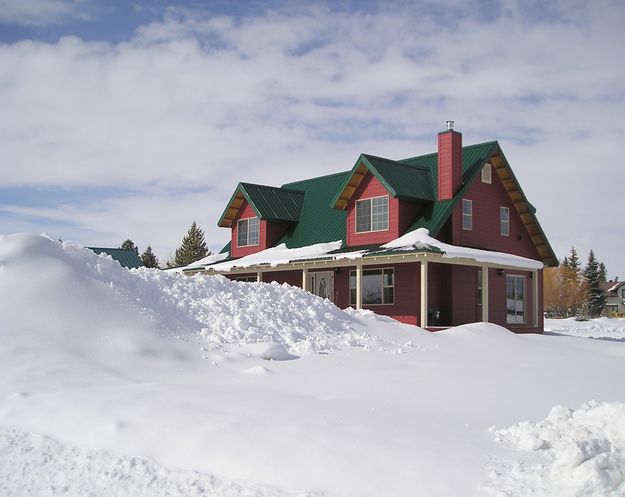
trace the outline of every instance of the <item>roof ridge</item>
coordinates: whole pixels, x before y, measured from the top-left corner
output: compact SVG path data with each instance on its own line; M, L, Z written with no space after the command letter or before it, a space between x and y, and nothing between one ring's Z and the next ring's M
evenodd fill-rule
M260 188L270 189L273 190L290 191L290 192L303 194L304 192L300 190L294 189L285 188L282 186L278 187L274 186L260 184L245 182L241 182L238 184L245 187L246 185L255 187Z
M412 169L417 168L423 169L425 171L429 171L430 169L429 167L421 164L408 164L403 162L399 160L390 159L382 157L369 154L364 154L364 153L360 154L366 157L370 157L387 162L393 163L395 165L405 167Z
M462 148L463 152L466 149L470 149L483 146L490 145L491 146L499 142L496 139L491 141L485 142L469 145L463 145ZM438 152L433 152L431 153L425 154L417 156L401 159L397 162L402 162L414 160L419 159L423 159L438 155Z
M282 188L286 187L285 186L294 184L298 183L302 183L310 181L323 179L337 176L346 174L351 172L351 170L345 170L347 171L343 171L326 175L314 177L307 178L302 180L299 180L283 184Z

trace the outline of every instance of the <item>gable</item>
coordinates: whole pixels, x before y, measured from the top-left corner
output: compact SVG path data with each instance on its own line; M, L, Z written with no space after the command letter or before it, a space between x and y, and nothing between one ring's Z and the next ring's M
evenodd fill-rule
M247 183L239 183L218 223L219 227L232 227L233 223L244 204L249 204L258 218L262 220L271 221L298 222L302 208L304 195L302 191Z
M334 208L345 209L367 173L371 173L385 188L392 197L415 202L431 202L435 200L430 169L419 164L405 164L401 162L365 154L361 154L359 158L342 185L333 202Z

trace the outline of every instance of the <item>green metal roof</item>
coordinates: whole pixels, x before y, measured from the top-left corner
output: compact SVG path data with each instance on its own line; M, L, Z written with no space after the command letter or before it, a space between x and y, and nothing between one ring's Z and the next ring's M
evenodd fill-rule
M489 159L495 150L498 150L498 143L494 141L470 146L462 147L463 186L453 199L448 201L439 201L428 204L407 230L408 232L418 228L427 228L433 237L437 234L451 214L454 206L465 193L475 176ZM438 154L434 153L398 161L409 165L426 167L431 171L433 185L438 189Z
M221 217L218 224L221 226L228 226L238 209L236 199L241 196L250 204L260 219L272 221L277 221L298 222L304 199L303 192L291 189L274 187L248 183L239 183L235 191Z
M327 176L320 177L283 185L283 188L297 189L304 192L304 201L299 222L294 225L278 243L286 243L287 247L294 248L345 239L346 230L346 212L335 209L330 204L338 189L344 182L348 172L344 172Z
M98 254L104 253L109 255L122 266L128 268L134 268L143 267L144 265L140 257L135 251L116 248L88 247L87 248Z
M428 166L406 164L400 161L395 161L374 156L364 154L360 156L368 163L375 176L379 177L394 196L403 199L417 201L421 200L426 201L433 201L437 198L432 187L432 177L431 170Z

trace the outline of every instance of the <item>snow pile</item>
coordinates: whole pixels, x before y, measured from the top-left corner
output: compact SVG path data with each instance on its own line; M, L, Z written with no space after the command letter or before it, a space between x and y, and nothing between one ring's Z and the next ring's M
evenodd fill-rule
M148 343L156 346L161 338L176 336L186 341L198 339L199 346L211 349L227 344L270 342L281 344L294 353L310 353L327 351L347 346L377 347L378 340L352 329L353 319L330 302L288 285L238 283L219 276L189 276L144 268L128 271L106 255L97 255L72 243L60 243L42 236L28 235L5 235L0 238L0 288L4 297L0 303L0 310L6 326L44 330L49 334L66 335L65 339L78 342L93 341L110 343L112 347L134 343L139 348ZM164 343L160 350L145 353L171 353ZM38 311L24 313L25 305Z
M604 317L585 321L578 321L574 318L558 319L545 319L545 332L556 334L563 334L581 337L605 339L619 341L625 341L625 318L609 318Z
M560 405L552 408L547 418L538 422L523 422L495 432L497 440L533 454L526 462L517 463L502 471L495 471L492 476L496 487L500 489L499 495L518 495L519 488L523 488L525 495L565 496L600 496L604 497L625 495L625 404L588 402L575 411ZM505 488L513 488L513 492L506 492Z
M221 479L217 477L192 471L166 468L148 459L118 455L103 450L75 448L58 442L47 437L11 429L0 428L0 496L35 496L39 497L72 496L106 497L115 496L184 497L196 496L213 497L314 497L315 493L296 493L284 492L276 488L251 485L247 483Z

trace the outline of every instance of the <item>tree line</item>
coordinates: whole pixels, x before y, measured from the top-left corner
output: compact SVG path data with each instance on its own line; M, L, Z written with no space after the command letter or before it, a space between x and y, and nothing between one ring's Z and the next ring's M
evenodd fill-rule
M601 284L607 281L607 272L605 264L597 260L593 250L589 253L586 265L582 267L576 249L572 247L569 255L563 259L558 267L544 269L544 308L548 317L562 318L567 317L575 317L579 319L587 319L599 317L606 306Z
M181 245L175 251L174 255L169 258L165 263L165 267L169 268L188 265L212 254L207 248L204 232L197 225L195 220L182 240ZM130 238L123 242L119 248L134 251L141 259L145 267L152 268L159 268L161 264L149 245L142 254L139 254L139 249Z

